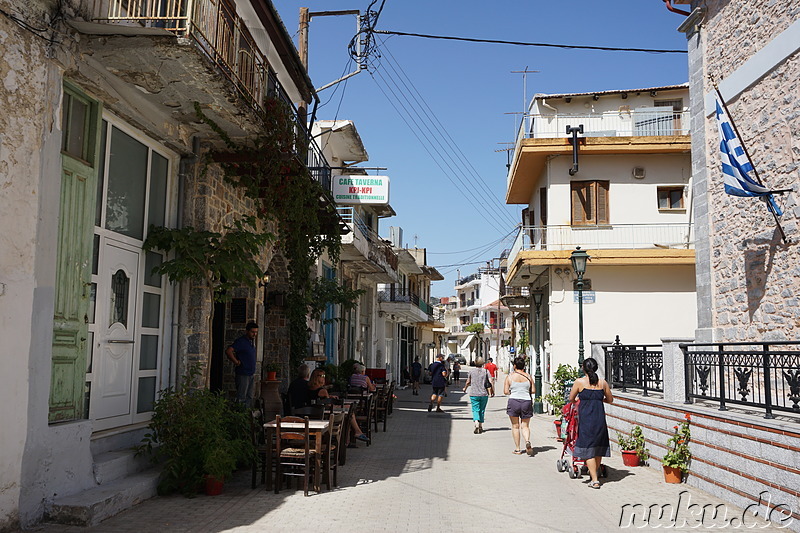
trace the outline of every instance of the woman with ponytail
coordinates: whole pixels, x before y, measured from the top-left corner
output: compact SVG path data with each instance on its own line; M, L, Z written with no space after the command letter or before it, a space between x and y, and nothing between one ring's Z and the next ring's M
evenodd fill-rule
M577 379L573 385L569 398L570 403L580 400L578 407L578 437L575 443L573 455L585 460L591 479L589 487L597 489L601 487L598 478L602 457L610 457L610 449L608 431L605 416L604 403L613 403L613 397L608 383L597 375L598 364L594 358L586 358L583 364L585 376Z

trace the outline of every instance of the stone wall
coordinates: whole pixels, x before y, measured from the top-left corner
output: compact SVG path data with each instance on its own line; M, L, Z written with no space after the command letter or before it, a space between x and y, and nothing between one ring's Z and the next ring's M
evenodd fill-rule
M708 328L714 340L721 342L755 340L793 340L800 334L800 270L795 259L800 241L798 191L800 152L800 93L795 89L800 73L800 58L796 52L737 95L726 96L728 108L764 184L772 189L795 189L790 193L777 198L785 213L780 221L790 241L788 245L782 242L773 216L760 200L730 196L724 193L718 153L719 141L715 119L698 112L703 109L703 97L713 91L711 79L720 82L730 77L760 50L799 19L800 7L792 0L765 2L752 0L740 2L718 1L699 2L708 10L699 35L690 36L690 59L693 103L694 135L700 137L693 144L693 159L707 163L696 182L697 201L703 210L698 212L698 225L706 219L709 225L707 247L698 243L698 309L711 309L710 314L700 310L700 329ZM694 157L698 150L704 151L700 157ZM698 65L698 57L702 57L702 69Z

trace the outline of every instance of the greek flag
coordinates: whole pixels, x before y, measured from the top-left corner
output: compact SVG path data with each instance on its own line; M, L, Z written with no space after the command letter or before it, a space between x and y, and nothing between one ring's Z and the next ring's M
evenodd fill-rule
M754 169L747 157L740 141L737 137L728 116L717 97L716 103L716 112L717 124L720 137L720 155L722 163L722 170L724 177L724 189L727 194L743 197L765 197L777 216L781 216L782 212L767 188L760 185L750 177L749 173Z

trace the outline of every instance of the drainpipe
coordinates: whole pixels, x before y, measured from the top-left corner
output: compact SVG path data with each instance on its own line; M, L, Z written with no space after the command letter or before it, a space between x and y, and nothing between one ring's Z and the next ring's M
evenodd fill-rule
M584 132L584 127L582 123L577 127L572 127L569 125L566 126L566 135L572 135L571 139L573 150L573 165L571 169L569 169L569 175L574 176L578 171L578 148L579 140L577 136L578 133L583 134Z
M686 16L688 16L692 13L673 7L671 4L671 0L662 0L669 11Z

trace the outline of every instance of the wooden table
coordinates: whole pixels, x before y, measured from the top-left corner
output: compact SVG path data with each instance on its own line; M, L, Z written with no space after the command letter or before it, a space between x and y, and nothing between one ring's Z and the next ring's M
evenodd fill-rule
M309 431L310 435L314 440L314 448L319 458L321 458L323 437L330 429L330 420L309 420ZM270 474L267 478L266 490L272 490L272 470L273 466L272 462L273 442L277 425L277 418L274 420L263 425L266 433L267 451L266 463ZM290 431L304 431L305 427L305 423L287 422L281 421L281 428ZM315 468L315 486L317 490L321 490L319 468Z

